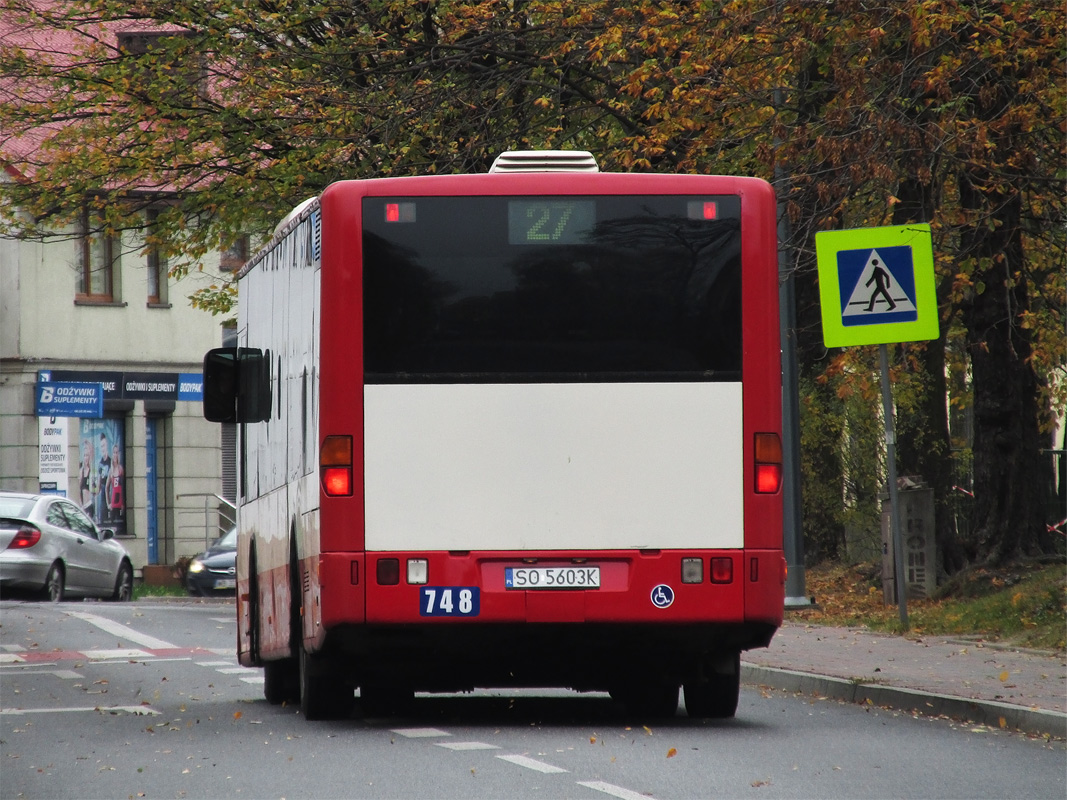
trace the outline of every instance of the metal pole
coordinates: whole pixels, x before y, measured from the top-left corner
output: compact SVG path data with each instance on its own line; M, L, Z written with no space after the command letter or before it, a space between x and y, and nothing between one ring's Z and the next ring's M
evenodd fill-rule
M788 233L788 224L783 208L779 213L780 248L779 259L783 395L783 545L788 570L785 591L785 608L802 608L811 606L811 598L807 595L804 551L800 478L799 388L796 343L795 280L784 244L786 238L782 233L783 227Z
M889 488L892 540L893 538L895 583L901 623L904 630L908 630L909 626L906 601L904 550L900 524L897 481L895 432L887 344L881 344L879 351L881 374L881 384L887 456L887 476Z
M788 244L791 238L789 219L783 199L789 189L789 177L781 160L776 158L774 173L777 207L778 262L779 277L780 334L782 366L783 453L783 549L787 566L787 576L785 590L785 607L793 609L810 607L812 602L806 591L805 557L803 537L800 468L799 389L796 338L795 270ZM776 109L782 106L782 89L775 89L774 102ZM781 141L775 140L776 150ZM775 6L780 9L780 1Z

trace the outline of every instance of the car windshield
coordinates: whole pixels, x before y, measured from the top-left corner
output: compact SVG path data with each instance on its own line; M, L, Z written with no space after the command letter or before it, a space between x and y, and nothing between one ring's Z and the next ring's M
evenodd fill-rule
M0 517L17 518L24 518L28 517L35 503L35 498L0 496Z
M233 527L224 535L217 540L214 544L215 547L224 548L236 548L237 544L237 531L236 527Z

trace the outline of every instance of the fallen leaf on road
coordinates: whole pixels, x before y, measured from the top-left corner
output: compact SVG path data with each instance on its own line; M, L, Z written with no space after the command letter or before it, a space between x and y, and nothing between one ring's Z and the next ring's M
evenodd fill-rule
M671 747L667 752L666 756L668 759L676 756L677 752L676 748Z

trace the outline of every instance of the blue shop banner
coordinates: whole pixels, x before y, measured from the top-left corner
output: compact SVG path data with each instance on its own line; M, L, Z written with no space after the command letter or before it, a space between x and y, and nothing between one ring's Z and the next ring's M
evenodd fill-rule
M35 412L37 417L69 417L98 418L103 417L104 405L104 388L102 383L55 381L45 382L41 381L36 384L36 405Z
M49 383L70 382L87 382L104 387L102 396L105 401L130 400L165 401L185 401L202 402L203 392L203 378L201 373L142 372L58 370L43 370L38 372L38 386ZM76 416L64 412L63 416Z

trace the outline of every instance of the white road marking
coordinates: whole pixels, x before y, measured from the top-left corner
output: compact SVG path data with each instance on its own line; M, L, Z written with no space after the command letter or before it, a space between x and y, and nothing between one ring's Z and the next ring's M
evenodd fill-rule
M97 650L92 650L81 651L86 658L94 661L108 659L153 659L153 655L142 650L134 649L107 649Z
M0 650L8 652L23 652L27 649L21 645L15 644L10 644L6 645L0 645Z
M261 685L265 684L265 678L261 675L259 676L244 677L239 680L252 684L256 684Z
M489 750L501 749L498 746L486 743L478 742L438 742L434 745L454 751L466 751Z
M57 666L54 664L36 664L32 667L13 670L9 669L3 671L3 673L15 675L50 674L63 679L77 679L85 676L71 670L39 668L40 667Z
M176 649L176 645L140 632L105 617L89 613L68 611L69 615L83 620L111 634L132 642L142 647L150 649Z
M84 677L81 673L71 670L56 669L58 670L50 670L51 674L60 679L80 679Z
M13 715L86 712L111 713L127 713L135 715L159 715L161 712L142 706L116 706L110 707L96 706L91 707L44 708L40 709L0 709L0 715Z
M498 755L497 758L523 767L547 774L563 773L568 772L568 770L523 756L519 755Z
M222 666L229 667L234 665L233 660L223 661L198 661L195 663L199 666L208 667L220 667Z
M227 668L220 668L215 671L224 674L247 674L259 671L253 668L239 667L241 666L233 667L232 666Z
M435 728L404 728L402 729L393 729L392 732L407 738L420 738L443 737L451 736L451 734Z
M621 800L652 800L649 795L643 794L607 783L602 781L578 781L578 785L583 786L604 793Z
M0 664L23 663L23 658L15 653L0 653Z

